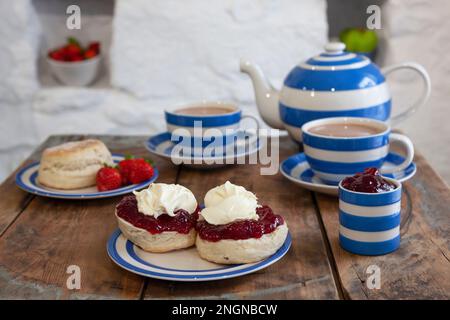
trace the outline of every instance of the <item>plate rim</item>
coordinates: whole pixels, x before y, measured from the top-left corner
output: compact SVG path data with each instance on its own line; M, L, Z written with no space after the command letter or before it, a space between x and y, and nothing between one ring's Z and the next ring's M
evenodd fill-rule
M169 268L154 265L144 260L140 257L138 255L133 248L137 247L131 241L127 241L125 246L127 251L130 256L139 262L143 264L153 268L158 269L169 271L173 271L178 272L176 271L190 272L194 273L197 272L201 273L204 272L215 271L229 269L242 264L228 265L224 265L229 267L227 267L214 269L194 270L190 270L182 269L184 270ZM132 254L129 252L132 251ZM131 255L134 254L135 256Z
M36 172L41 161L34 161L20 169L15 176L15 182L18 187L24 191L35 195L52 198L61 199L81 200L90 199L96 199L113 197L130 193L130 192L141 189L147 186L155 181L159 176L159 170L153 165L154 175L149 179L141 183L124 187L114 190L106 192L99 192L83 194L66 194L56 191L41 191L27 185L23 181L23 176L26 172L36 166ZM119 154L115 153L111 156L121 159L125 159L125 154Z
M194 157L185 156L181 156L183 157L177 156L173 158L182 161L189 161L202 160L202 165L204 161L209 161L217 159L221 159L225 161L231 159L238 159L239 157L251 155L259 151L264 145L259 136L260 135L256 135L257 137L257 143L256 147L252 150L246 151L241 154L235 154L228 156L202 157L192 156ZM170 155L160 152L150 148L149 144L149 140L165 134L170 133L168 131L164 131L150 136L145 140L144 145L147 151L151 153L167 159L173 159ZM170 141L169 139L164 141Z
M182 275L184 276L176 275L166 275L163 273L158 273L150 271L138 271L143 269L141 269L132 265L125 261L123 259L115 248L116 241L122 233L120 229L116 229L109 238L106 245L107 253L111 260L120 267L128 271L145 277L171 281L184 282L197 282L221 280L238 277L258 271L269 266L283 258L289 250L292 244L292 237L289 231L284 243L274 254L267 258L254 264L247 264L254 266L242 270L244 271L237 270L232 274L215 274L210 276L206 275ZM125 264L118 262L120 258ZM131 268L127 266L125 266L130 264ZM129 239L125 239L128 243ZM205 272L206 270L201 271Z
M319 184L295 178L289 174L284 170L283 165L286 161L294 157L294 156L298 156L305 153L301 152L294 155L290 156L281 162L280 167L280 171L284 177L285 176L288 180L294 181L292 182L303 185L307 185L313 187L320 187L328 190L331 191L337 190L337 186L328 185L324 184Z
M285 171L283 166L285 162L294 157L306 154L304 152L300 152L290 156L282 161L280 165L280 170L281 174L289 180L306 188L311 191L310 187L315 188L314 192L318 192L325 193L328 191L338 192L338 186L314 183L315 182L309 182L292 176ZM417 166L414 161L410 163L413 167L413 171L409 174L399 179L395 179L401 182L406 181L410 179L415 175L417 170ZM388 154L391 154L403 157L403 156L395 152L388 152ZM318 187L323 191L316 191ZM302 161L305 162L306 158ZM296 166L299 164L298 162Z

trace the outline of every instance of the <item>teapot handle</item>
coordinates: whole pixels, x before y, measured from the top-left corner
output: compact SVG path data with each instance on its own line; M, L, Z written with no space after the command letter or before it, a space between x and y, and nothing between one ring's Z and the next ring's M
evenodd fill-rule
M431 91L431 83L430 78L427 72L424 67L416 63L412 62L407 62L393 65L382 68L381 72L386 76L395 71L401 69L409 69L417 72L421 77L424 83L424 90L422 94L419 99L414 102L411 106L404 111L392 117L391 120L392 124L398 123L405 119L415 112L418 108L422 107L427 101L430 95Z

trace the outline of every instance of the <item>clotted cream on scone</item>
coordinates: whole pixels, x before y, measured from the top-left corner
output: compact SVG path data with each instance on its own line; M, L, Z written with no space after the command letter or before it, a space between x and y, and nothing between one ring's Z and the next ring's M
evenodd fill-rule
M226 264L247 263L253 263L264 259L275 253L283 244L286 238L288 231L286 223L282 217L273 213L272 209L266 205L262 206L258 204L256 195L242 187L233 184L228 181L222 185L209 190L205 196L205 207L200 213L200 218L197 224L197 237L196 244L200 257L213 262Z

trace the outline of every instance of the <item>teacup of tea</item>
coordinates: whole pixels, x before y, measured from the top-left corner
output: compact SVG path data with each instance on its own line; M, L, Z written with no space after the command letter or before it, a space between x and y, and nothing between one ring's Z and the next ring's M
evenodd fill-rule
M383 122L367 118L337 117L335 118L328 118L311 121L302 126L303 144L306 158L313 172L325 183L336 185L345 177L359 172L363 172L365 168L374 167L378 168L382 174L395 173L408 167L414 159L414 148L410 139L404 135L391 132L390 126ZM405 160L400 164L386 168L382 166L389 152L389 143L396 143L401 144L405 152Z
M237 135L241 127L241 120L245 118L252 118L256 124L256 130L260 127L257 119L250 115L242 115L242 110L235 104L227 102L215 101L205 101L196 103L172 108L165 110L165 117L167 126L167 130L171 133L171 141L190 149L192 154L201 154L205 148L223 150L231 145L235 143Z

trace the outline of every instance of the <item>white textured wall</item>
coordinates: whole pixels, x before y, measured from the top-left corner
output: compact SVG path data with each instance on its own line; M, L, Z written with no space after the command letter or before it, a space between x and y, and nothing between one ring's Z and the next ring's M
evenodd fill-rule
M0 82L0 89L9 94L20 89L24 82L28 88L33 88L33 94L24 95L22 113L18 113L19 101L0 102L0 107L7 112L7 117L0 118L1 129L5 134L0 139L0 181L38 143L53 133L66 133L150 134L164 129L162 109L173 104L205 99L223 99L239 102L249 111L256 113L250 80L239 72L239 57L246 56L261 64L275 84L279 85L292 66L319 51L326 42L327 28L325 0L223 0L219 1L197 0L182 1L170 0L117 0L112 31L113 45L111 49L112 86L103 77L90 88L78 88L58 87L56 82L50 78L44 62L39 73L40 87L36 75L37 41L41 40L40 56L46 53L47 48L64 41L67 35L74 35L83 40L99 39L108 47L111 35L107 32L112 20L105 12L113 11L104 7L113 5L113 1L75 1L82 9L82 31L66 31L64 24L65 8L74 2L67 0L37 0L32 2L37 8L41 24L30 17L34 15L30 1L13 1L18 11L14 18L8 8L0 8L0 56L15 55L11 43L20 43L21 55L9 60L0 59L0 75L6 75L20 68L19 76L8 82ZM18 149L24 142L26 147Z
M417 111L413 116L402 123L399 127L405 131L413 140L416 146L446 180L450 182L450 106L449 102L450 96L450 1L442 0L427 1L423 0L389 0L383 8L383 20L385 24L386 48L384 61L387 65L404 61L415 61L423 65L430 74L432 85L432 93L429 101L425 107ZM414 73L405 71L388 80L393 92L393 103L394 109L401 109L409 104L417 97L421 90L420 82Z
M36 128L30 106L30 102L39 87L37 79L37 54L40 37L40 30L36 15L29 0L20 1L0 1L0 165L0 182L7 173L13 170L37 143Z
M247 57L262 65L274 82L280 84L287 72L297 63L321 51L327 39L327 29L325 1L311 0L225 0L219 1L197 0L186 1L181 5L179 0L131 0L117 2L112 51L112 84L135 94L139 97L177 103L189 100L220 98L230 99L249 104L254 102L249 80L239 72L239 57Z
M0 156L0 181L40 142L52 133L78 133L149 134L164 129L162 110L165 106L204 98L233 100L242 104L248 111L255 112L252 88L249 79L238 71L239 56L245 56L260 64L275 85L280 85L284 76L294 64L320 51L326 41L327 31L325 0L224 0L218 1L196 0L183 1L169 0L117 0L116 19L112 24L113 1L106 0L92 1L85 0L75 1L80 4L84 17L83 29L74 35L86 40L99 38L107 47L113 35L112 62L112 87L105 75L90 89L57 87L57 82L51 79L43 63L38 82L36 63L38 56L44 54L47 47L63 41L66 35L73 33L63 27L65 7L73 2L69 0L34 0L39 20L30 0L0 1ZM448 102L450 83L450 74L448 53L450 40L450 2L443 0L389 0L384 3L382 16L384 41L380 58L386 64L414 60L424 65L430 73L433 85L432 96L427 106L400 125L440 173L449 181L450 135ZM405 72L389 79L394 94L394 113L411 101L421 88L412 73Z

